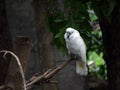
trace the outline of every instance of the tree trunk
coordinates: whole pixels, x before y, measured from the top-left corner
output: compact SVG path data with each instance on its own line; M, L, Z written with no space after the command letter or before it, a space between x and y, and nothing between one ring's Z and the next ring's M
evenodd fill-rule
M12 55L11 61L9 67L9 69L7 77L5 84L6 89L7 88L11 88L13 90L26 90L25 79L23 71L24 70L27 63L29 54L30 54L31 44L31 39L28 38L28 37L18 36L20 37L16 37L14 44L14 51L17 56L18 56L20 65L18 63Z
M0 0L0 50L12 50L12 42L10 34L8 30L8 25L6 13L6 9L5 2L7 0ZM0 77L0 84L1 86L4 82L7 74L7 70L10 62L9 60L4 60L2 56L4 55L0 54L0 74L1 72Z
M47 69L52 69L55 65L55 58L53 53L52 44L52 40L53 42L52 37L52 36L50 32L48 31L47 22L47 1L45 0L34 0L35 17L37 31L38 41L38 45L39 57L40 61L41 73L45 72ZM57 88L58 88L56 84L43 84L42 87L43 85L43 90L57 90ZM56 80L55 78L52 80Z
M108 17L106 17L102 12L100 18L101 18L100 20L100 24L103 36L104 52L104 57L106 61L107 66L108 80L108 90L120 90L120 14L119 10L120 12L120 8L119 4L117 5L116 5L111 15L111 17L108 21Z
M25 36L17 36L15 39L13 49L15 53L18 57L20 60L22 67L25 73L26 66L29 58L29 57L31 49L31 47L32 43L30 38Z

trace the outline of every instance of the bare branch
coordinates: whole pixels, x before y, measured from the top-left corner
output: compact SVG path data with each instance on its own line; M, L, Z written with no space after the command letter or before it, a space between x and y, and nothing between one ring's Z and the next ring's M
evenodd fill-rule
M8 53L12 55L16 60L20 68L20 71L22 75L22 77L24 81L24 90L28 90L32 88L33 88L36 83L50 83L54 84L58 82L56 81L50 81L51 77L52 78L61 70L66 66L68 65L66 64L68 64L74 59L71 58L66 61L54 69L53 70L49 69L44 73L41 75L35 75L25 82L25 79L22 67L18 57L12 52L10 51L3 50L1 51L0 52L0 53L4 53L3 58L6 58L6 54ZM5 87L4 86L5 85L0 86L0 90L1 90Z
M26 90L26 86L24 74L21 64L19 59L13 52L5 50L1 50L3 51L0 51L0 53L4 53L3 58L7 59L5 58L8 58L6 56L8 53L12 55L15 59L17 62L20 69L20 72L22 76L24 87L23 86L24 90Z
M73 60L71 58L67 60L67 61L60 65L51 72L45 76L46 79L50 79L51 78L62 69Z
M4 85L1 85L0 88L0 90L3 90L4 89Z
M31 84L32 85L38 82L40 83L44 83L48 82L51 83L52 82L57 83L56 81L52 81L48 80L51 79L53 77L61 70L68 64L73 60L71 58L69 59L65 62L57 67L51 71L52 72L47 71L41 75L40 76L33 76L32 79L31 80L33 81L28 82L26 86L27 86L27 90L31 89L32 88ZM34 77L34 80L33 78Z

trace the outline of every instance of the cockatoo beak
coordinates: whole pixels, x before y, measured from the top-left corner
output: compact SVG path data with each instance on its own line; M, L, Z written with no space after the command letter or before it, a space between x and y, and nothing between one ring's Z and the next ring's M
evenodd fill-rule
M68 40L71 34L70 32L66 32L67 34L67 35Z

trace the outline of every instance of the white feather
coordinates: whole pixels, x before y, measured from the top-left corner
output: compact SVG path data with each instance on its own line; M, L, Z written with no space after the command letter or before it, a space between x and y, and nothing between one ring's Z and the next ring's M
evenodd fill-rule
M68 52L70 52L77 55L81 57L81 60L84 64L85 62L84 67L85 68L80 68L76 60L76 72L81 75L86 75L88 71L87 69L86 62L86 46L81 36L80 37L80 33L76 30L72 28L68 28L67 27L66 32L64 36L66 42L66 46L68 50ZM68 34L69 32L70 36L68 38Z

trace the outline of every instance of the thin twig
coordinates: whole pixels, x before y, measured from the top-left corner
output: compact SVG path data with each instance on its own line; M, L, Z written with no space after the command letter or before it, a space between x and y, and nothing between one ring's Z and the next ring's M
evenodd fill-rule
M51 72L45 76L46 79L50 79L51 78L62 69L73 60L71 58L67 60L67 61L60 65L56 68L53 70L51 71L53 72Z
M8 58L6 56L8 53L12 55L15 59L16 60L18 65L20 69L20 72L22 76L24 87L23 86L24 90L26 90L26 86L24 73L19 59L13 52L5 50L1 50L3 51L0 51L0 53L4 53L3 58L7 59L5 58Z
M4 85L1 85L0 88L0 90L3 90L4 89Z
M46 83L48 79L48 81L49 83L52 82L52 81L49 81L49 79L51 79L53 77L61 70L68 64L73 60L71 58L69 59L60 65L56 68L51 71L52 72L47 71L41 75L40 76L36 76L31 82L27 83L26 87L27 85L27 90L31 89L33 84L34 84L38 82L42 83ZM54 83L58 83L55 81L53 81Z
M50 69L46 71L46 72L41 75L35 75L30 78L30 79L25 82L25 79L22 67L18 57L12 52L10 51L9 51L4 50L0 51L0 53L4 53L3 58L6 58L6 54L9 53L15 58L18 63L19 67L20 67L20 71L22 75L22 77L24 81L24 87L25 89L24 90L28 89L26 90L28 90L32 88L33 88L34 84L38 82L41 83L57 83L57 81L50 81L51 77L52 78L61 70L66 66L68 65L66 64L68 64L74 59L71 58L66 61L57 67L55 69L51 70ZM1 86L0 87L5 87L3 86L5 85ZM0 90L2 90L1 88Z

